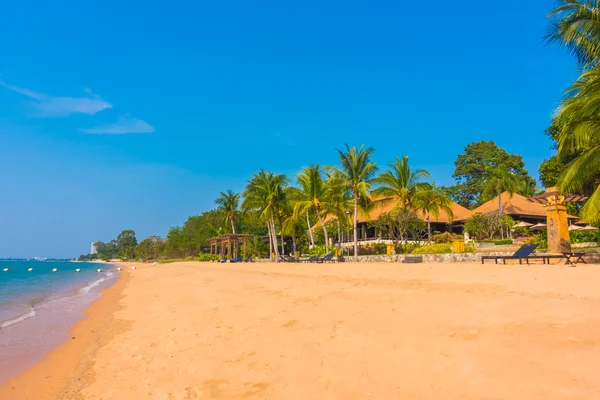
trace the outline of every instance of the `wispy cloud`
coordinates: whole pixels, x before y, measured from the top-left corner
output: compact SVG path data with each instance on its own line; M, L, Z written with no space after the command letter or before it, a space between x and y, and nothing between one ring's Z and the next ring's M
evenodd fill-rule
M68 116L72 114L78 114L94 115L103 110L112 108L112 104L108 103L99 96L94 94L90 91L86 89L87 97L74 97L52 96L41 93L28 89L15 86L0 80L0 85L8 89L23 95L33 100L33 105L42 117L53 117Z
M81 132L89 134L123 134L146 133L151 133L155 131L155 128L146 122L142 120L133 117L129 115L121 116L117 122L113 123L100 124L92 128L86 129L80 129Z

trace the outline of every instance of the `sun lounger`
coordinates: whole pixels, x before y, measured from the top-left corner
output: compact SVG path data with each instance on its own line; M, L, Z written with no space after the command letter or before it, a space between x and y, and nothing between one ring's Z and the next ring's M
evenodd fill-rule
M518 260L520 265L522 264L522 260L526 260L528 264L529 259L533 258L537 258L537 257L534 252L535 248L537 248L538 244L527 244L520 247L513 255L509 256L482 256L481 262L484 264L486 260L494 260L497 265L498 261L502 260L503 264L506 264L506 260ZM532 258L531 254L534 254Z
M319 257L315 256L310 256L309 258L301 260L303 262L309 263L318 262Z
M334 252L331 253L323 257L318 258L316 262L319 263L329 262L333 263L337 261L333 259L333 258L335 254Z

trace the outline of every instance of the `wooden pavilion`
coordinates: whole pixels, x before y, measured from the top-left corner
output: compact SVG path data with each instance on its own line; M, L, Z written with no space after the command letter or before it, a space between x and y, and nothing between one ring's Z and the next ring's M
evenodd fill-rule
M210 254L217 254L221 255L221 260L226 258L230 260L234 258L234 256L239 254L239 245L243 244L243 259L246 259L247 240L253 236L250 234L224 234L217 237L209 238L210 250Z

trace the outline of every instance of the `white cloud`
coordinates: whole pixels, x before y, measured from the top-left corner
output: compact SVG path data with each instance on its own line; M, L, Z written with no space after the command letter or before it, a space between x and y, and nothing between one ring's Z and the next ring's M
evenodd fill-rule
M121 116L117 122L113 123L100 124L92 128L86 129L80 129L81 132L89 134L123 134L146 133L151 133L155 131L155 128L146 122L128 115Z
M108 103L99 96L86 89L88 97L73 97L51 96L28 89L15 86L0 80L0 85L8 89L21 94L33 100L33 105L39 111L39 116L46 117L51 117L68 116L75 113L90 115L94 115L99 112L106 109L112 108L112 104Z

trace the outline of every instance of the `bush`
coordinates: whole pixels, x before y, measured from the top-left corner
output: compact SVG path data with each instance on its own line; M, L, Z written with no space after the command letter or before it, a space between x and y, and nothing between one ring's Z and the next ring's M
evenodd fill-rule
M464 240L464 239L463 235L450 233L448 232L432 235L432 241L435 243L451 243L454 241L460 241Z
M513 240L511 239L506 239L502 240L497 240L493 242L496 245L511 245L513 244Z
M381 255L387 254L387 245L383 243L377 243L372 245L372 248L374 252L374 254Z
M214 260L218 260L220 257L220 255L201 252L200 252L198 257L197 260L203 262L211 261Z
M450 243L437 243L435 244L431 244L418 247L412 250L411 254L439 254L450 253L452 252Z
M326 249L325 245L323 244L321 245L314 245L309 251L309 255L314 256L318 256L325 255Z
M396 254L405 254L413 252L415 249L421 247L421 245L417 242L414 242L404 245L401 244L396 247Z
M600 242L600 231L572 231L570 233L571 243L575 243L596 242Z

